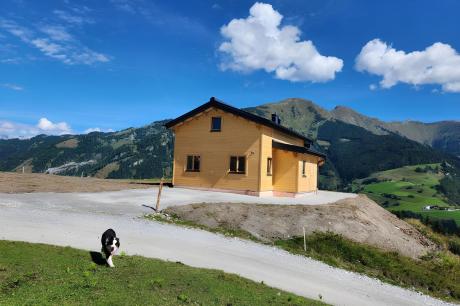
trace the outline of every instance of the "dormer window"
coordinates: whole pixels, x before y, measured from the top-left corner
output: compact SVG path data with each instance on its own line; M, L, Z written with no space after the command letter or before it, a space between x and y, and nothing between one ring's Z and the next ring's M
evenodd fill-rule
M221 130L221 125L222 121L221 117L212 117L211 122L211 132L220 132Z

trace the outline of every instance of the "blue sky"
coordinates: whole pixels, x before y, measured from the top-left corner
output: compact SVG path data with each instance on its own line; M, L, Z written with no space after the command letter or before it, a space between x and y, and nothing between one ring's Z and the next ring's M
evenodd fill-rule
M256 4L252 1L149 1L145 0L49 1L3 0L0 5L0 136L28 136L41 132L56 134L68 132L81 133L88 129L117 130L132 126L140 126L160 119L176 117L215 96L237 107L253 106L290 97L309 98L327 110L339 105L345 105L367 115L386 120L418 120L427 122L460 119L460 27L460 2L454 0L432 1L349 1L344 0L270 1Z

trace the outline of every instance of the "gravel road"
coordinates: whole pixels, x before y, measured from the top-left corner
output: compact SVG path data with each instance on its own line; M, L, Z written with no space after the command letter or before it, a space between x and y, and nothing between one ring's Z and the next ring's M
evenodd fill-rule
M320 294L325 302L336 305L448 305L440 301L412 291L389 285L362 275L330 267L320 262L291 254L275 248L233 238L228 238L199 230L178 227L144 220L137 217L152 210L148 207L154 203L154 191L150 190L151 195L144 190L125 191L94 194L69 193L65 194L44 193L24 194L0 194L0 239L45 243L99 251L100 234L109 227L114 228L121 239L121 249L127 253L173 261L179 261L191 266L218 269L231 273L235 273L258 282L263 281L268 285L304 296L317 299Z

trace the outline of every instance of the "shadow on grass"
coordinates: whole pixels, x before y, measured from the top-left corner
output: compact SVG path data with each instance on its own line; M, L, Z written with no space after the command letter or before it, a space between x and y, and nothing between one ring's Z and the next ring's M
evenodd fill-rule
M98 252L90 251L90 254L92 261L98 265L104 266L106 265L106 261L105 259L100 252Z

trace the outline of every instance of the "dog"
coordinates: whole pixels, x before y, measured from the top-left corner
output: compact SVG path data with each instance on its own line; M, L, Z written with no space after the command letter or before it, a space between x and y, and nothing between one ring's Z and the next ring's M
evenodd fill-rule
M101 241L102 247L102 251L105 255L107 264L111 267L114 267L113 260L112 262L112 257L119 248L120 246L120 239L116 237L116 232L112 229L108 229L102 234Z

